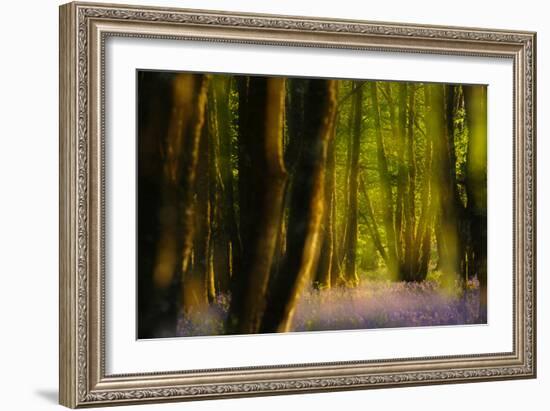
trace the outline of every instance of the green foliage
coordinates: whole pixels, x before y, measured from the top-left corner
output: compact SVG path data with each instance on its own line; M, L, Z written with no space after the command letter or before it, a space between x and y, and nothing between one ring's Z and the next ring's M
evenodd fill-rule
M397 217L396 204L400 195L398 184L400 166L404 167L407 177L406 195L412 199L412 213L410 217L415 225L414 230L418 230L419 221L422 217L422 194L424 190L432 191L428 198L430 204L435 201L433 189L428 188L433 174L430 170L429 153L432 138L444 138L440 136L429 136L426 123L428 108L425 99L426 84L420 83L406 83L406 104L401 106L399 96L403 83L376 81L381 130L384 146L394 211L394 223L405 218L406 209ZM387 233L383 223L385 205L382 194L375 135L378 131L372 113L373 103L370 94L364 91L362 101L362 131L360 139L359 168L359 178L370 201L370 205L364 192L358 194L357 267L359 274L377 278L388 276L386 264L374 242L372 225L376 225L376 234L385 250L389 248ZM334 138L335 172L335 199L336 203L334 219L337 246L342 247L348 215L347 195L350 161L351 137L353 130L353 95L359 87L367 91L370 81L340 80L339 85L337 119ZM466 111L463 100L465 86L447 86L447 90L454 87L455 95L452 111L452 136L454 147L456 183L456 190L463 206L467 206L466 177L468 160L469 132L466 122ZM228 105L230 113L231 161L235 191L239 180L238 163L238 111L239 97L236 76L230 82ZM432 232L428 272L437 267L439 258L436 236ZM288 119L285 119L284 133L285 150L289 143ZM399 117L402 110L405 114L405 130L399 130ZM301 84L288 80L287 85L287 100L291 88ZM397 233L399 241L398 248L404 247L402 233ZM407 151L412 143L412 159L407 159ZM402 132L413 132L409 142ZM418 248L420 239L415 237L413 246ZM223 79L226 75L214 75L214 80ZM367 215L371 206L374 221ZM240 205L235 201L234 207L237 211ZM438 276L436 271L428 276ZM347 250L339 250L340 255ZM436 218L430 215L432 222Z

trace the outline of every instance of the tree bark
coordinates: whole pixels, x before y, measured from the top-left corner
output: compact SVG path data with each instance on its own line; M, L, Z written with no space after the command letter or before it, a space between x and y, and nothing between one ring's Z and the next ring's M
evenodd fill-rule
M179 287L173 286L163 289L158 289L154 286L152 273L154 269L160 232L158 218L161 205L161 188L163 184L162 169L163 162L161 153L167 133L172 105L172 75L161 75L147 71L139 71L138 76L138 161L137 168L139 184L138 197L137 243L138 307L138 338L155 338L159 330L170 329L175 322L179 303Z
M404 161L405 143L404 126L402 123L404 111L400 105L404 103L403 96L403 87L407 86L403 83L399 84L398 105L396 108L392 93L391 85L386 82L384 94L387 100L392 134L397 146L397 182L395 204L395 212L393 218L394 222L395 242L393 246L396 251L399 279L402 280L407 280L404 258L405 251L403 238L404 234L403 230L404 214L404 204L406 193L406 166Z
M414 211L410 207L409 197L414 198L414 191L409 191L409 176L408 165L405 160L405 153L407 146L407 85L400 82L399 87L398 104L399 110L397 131L398 141L398 165L396 221L396 226L398 257L400 257L400 265L399 272L401 280L410 281L414 281L414 270L412 264L412 248L413 246L411 233L414 231L411 215Z
M349 186L351 167L353 152L353 139L349 138L353 135L354 121L354 104L352 99L348 114L348 126L347 130L349 136L346 140L346 161L344 171L343 186L344 184L343 195L342 210L347 213L349 209ZM335 270L333 278L334 285L345 285L345 263L348 251L346 247L348 224L349 220L345 213L339 232L339 242L336 248L337 252L337 258L334 263ZM358 92L362 92L366 82L358 84L354 81L349 82L351 90L342 101L338 104L337 111L343 110L343 106L339 105L346 100L355 96Z
M465 101L466 119L469 135L467 159L466 184L468 202L467 207L471 230L472 265L480 284L480 321L486 321L487 294L487 255L486 251L487 237L486 221L487 217L487 91L486 86L463 86Z
M257 333L265 306L265 295L280 228L286 178L282 148L285 81L281 78L252 77L249 81L249 88L247 106L247 134L254 137L244 140L248 147L243 147L250 161L250 186L245 188L252 195L248 199L250 207L248 215L241 213L241 227L245 226L248 231L246 237L247 241L243 241L243 271L237 274L244 276L244 291L238 296L244 300L239 301L232 296L229 329L241 333Z
M393 198L383 137L378 99L377 82L370 82L370 91L372 103L372 110L374 122L377 153L378 171L381 187L383 207L383 218L387 241L387 249L388 262L387 267L390 278L395 279L399 279L399 272L396 245L396 236L393 217Z
M253 224L252 213L254 209L253 202L254 198L251 194L252 180L252 138L249 126L249 113L251 109L249 101L249 88L250 76L240 76L236 78L238 97L238 157L237 161L238 177L238 238L232 237L233 242L232 265L232 275L230 283L230 294L231 298L226 327L228 333L234 334L239 332L240 320L245 309L245 295L247 280L245 273L251 257L250 252L250 246L244 247L251 244ZM240 251L237 255L236 248Z
M228 270L229 264L229 257L227 251L227 244L226 231L224 230L223 209L223 183L221 174L220 159L220 139L219 114L217 108L217 101L214 89L220 78L214 77L210 82L208 93L207 112L208 148L208 180L209 206L208 229L210 237L207 255L208 260L207 267L207 282L208 298L209 302L214 301L218 292L221 284L227 283L229 276Z
M325 166L327 156L328 144L333 135L332 131L336 110L336 82L332 80L312 80L308 86L304 119L305 123L304 144L297 163L294 177L289 196L289 220L287 230L287 251L283 268L269 293L268 304L262 325L262 332L284 332L290 330L296 302L305 286L310 283L315 272L321 245L321 222L324 208Z
M336 121L334 121L331 133L333 134L328 144L325 176L324 199L325 204L322 223L322 244L315 284L318 288L330 288L333 282L331 276L333 271L334 251L334 239L333 234L334 230L335 190L335 147L334 141Z
M233 174L231 156L231 144L229 97L232 81L230 77L217 77L213 83L213 96L215 103L215 113L217 144L216 156L218 191L216 199L216 205L218 222L216 233L214 253L214 264L216 276L216 286L220 292L225 293L229 290L230 280L237 261L240 257L240 244L234 206L235 200Z
M286 101L287 107L287 116L288 140L286 145L284 154L286 167L290 177L294 174L298 159L303 146L303 136L305 131L304 120L305 96L308 80L299 78L296 78L288 80Z
M366 221L368 229L374 244L380 255L386 264L388 258L382 242L379 229L375 218L371 200L367 190L365 182L360 174L360 189L365 197L366 209Z
M430 107L428 112L427 121L428 134L432 136L434 169L437 177L437 184L432 188L438 203L437 213L438 217L438 228L439 232L438 245L440 252L438 265L443 275L444 286L453 288L459 271L460 248L458 230L458 220L452 176L455 163L451 164L449 144L450 137L446 121L444 86L431 84L426 86L430 96Z
M181 263L182 271L186 271L191 251L193 247L194 228L193 191L195 182L199 148L205 117L207 82L205 75L179 74L174 77L173 90L173 107L164 151L163 182L163 203L160 213L161 237L159 243L157 258L153 275L155 285L160 288L164 288L169 285L174 275L181 256ZM178 247L177 238L179 237L178 228L182 231L181 247ZM182 208L177 207L181 202Z
M454 208L456 214L457 230L457 247L458 259L457 274L460 274L460 279L464 286L466 285L464 280L467 263L467 245L469 234L469 222L466 213L465 206L461 199L457 182L456 167L457 162L455 140L455 124L457 108L457 86L451 85L447 85L444 90L445 91L446 107L447 133L447 147L450 166L449 172L450 176L450 186L451 194L453 198Z
M415 248L413 259L416 265L415 275L414 277L415 281L422 281L427 277L431 251L433 218L437 202L432 189L437 184L437 176L433 169L432 152L432 148L434 136L431 124L429 125L428 113L430 104L430 93L424 84L424 102L425 122L429 130L426 136L426 144L424 154L424 161L423 184L421 193L420 208L420 215L414 238Z
M182 307L183 315L187 318L193 318L206 310L208 303L211 268L211 240L210 219L211 213L210 192L211 184L209 147L212 138L211 132L211 117L207 115L207 126L203 127L202 136L200 140L196 170L195 201L193 212L194 221L193 225L194 229L193 263L183 273L181 289Z
M418 262L414 258L417 254L418 245L415 241L416 220L415 216L416 210L415 200L416 190L416 170L415 147L414 133L415 99L414 85L404 86L400 107L402 107L401 122L402 131L405 136L403 140L406 147L406 161L404 182L406 186L406 195L404 201L404 205L405 211L404 216L405 220L404 227L404 243L405 253L404 257L406 269L406 277L412 280L416 280L418 268ZM408 108L406 101L408 96Z
M178 74L172 78L172 109L166 136L161 146L162 172L160 203L158 214L159 233L152 275L154 287L161 293L174 287L181 281L181 274L187 271L194 240L194 208L193 193L195 185L199 146L205 120L206 97L208 77L204 75ZM176 304L167 304L169 312L165 312L162 316L175 319L169 323L174 326L178 308Z
M344 276L347 285L356 286L359 282L356 266L358 218L358 204L359 172L359 160L360 146L362 127L362 110L363 96L362 87L354 93L352 102L353 122L353 130L352 135L350 167L348 185L348 201L346 231L345 244L346 256L344 262L345 271Z

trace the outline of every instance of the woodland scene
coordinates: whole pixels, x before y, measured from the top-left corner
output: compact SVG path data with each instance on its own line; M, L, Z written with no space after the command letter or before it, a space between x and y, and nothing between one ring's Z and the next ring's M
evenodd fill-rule
M487 86L477 85L194 73L139 70L137 74L137 220L138 338L178 337L474 324L487 323Z

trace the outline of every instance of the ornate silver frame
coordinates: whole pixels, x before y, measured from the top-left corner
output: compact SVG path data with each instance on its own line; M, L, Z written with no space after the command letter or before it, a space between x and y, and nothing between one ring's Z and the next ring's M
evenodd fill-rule
M536 294L535 283L536 261L535 105L536 33L526 32L320 19L296 17L82 3L69 3L60 8L60 404L73 408L89 406L295 393L525 378L536 377ZM499 57L514 60L514 235L515 239L514 296L514 348L512 352L475 355L296 365L129 375L106 375L104 364L104 250L104 183L103 76L105 39L110 36L125 36L149 38L192 39L274 45L341 48Z

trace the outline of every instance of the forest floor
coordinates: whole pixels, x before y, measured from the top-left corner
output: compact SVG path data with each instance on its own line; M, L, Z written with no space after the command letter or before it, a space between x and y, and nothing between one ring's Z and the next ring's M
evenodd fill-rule
M365 329L473 324L485 323L486 312L479 314L480 293L476 283L470 283L463 294L444 292L436 282L430 281L415 283L363 280L357 287L351 288L340 287L322 290L308 289L298 301L293 322L292 332ZM223 325L226 317L229 304L229 297L221 295L206 311L194 318L179 318L177 336L220 335L225 334Z

